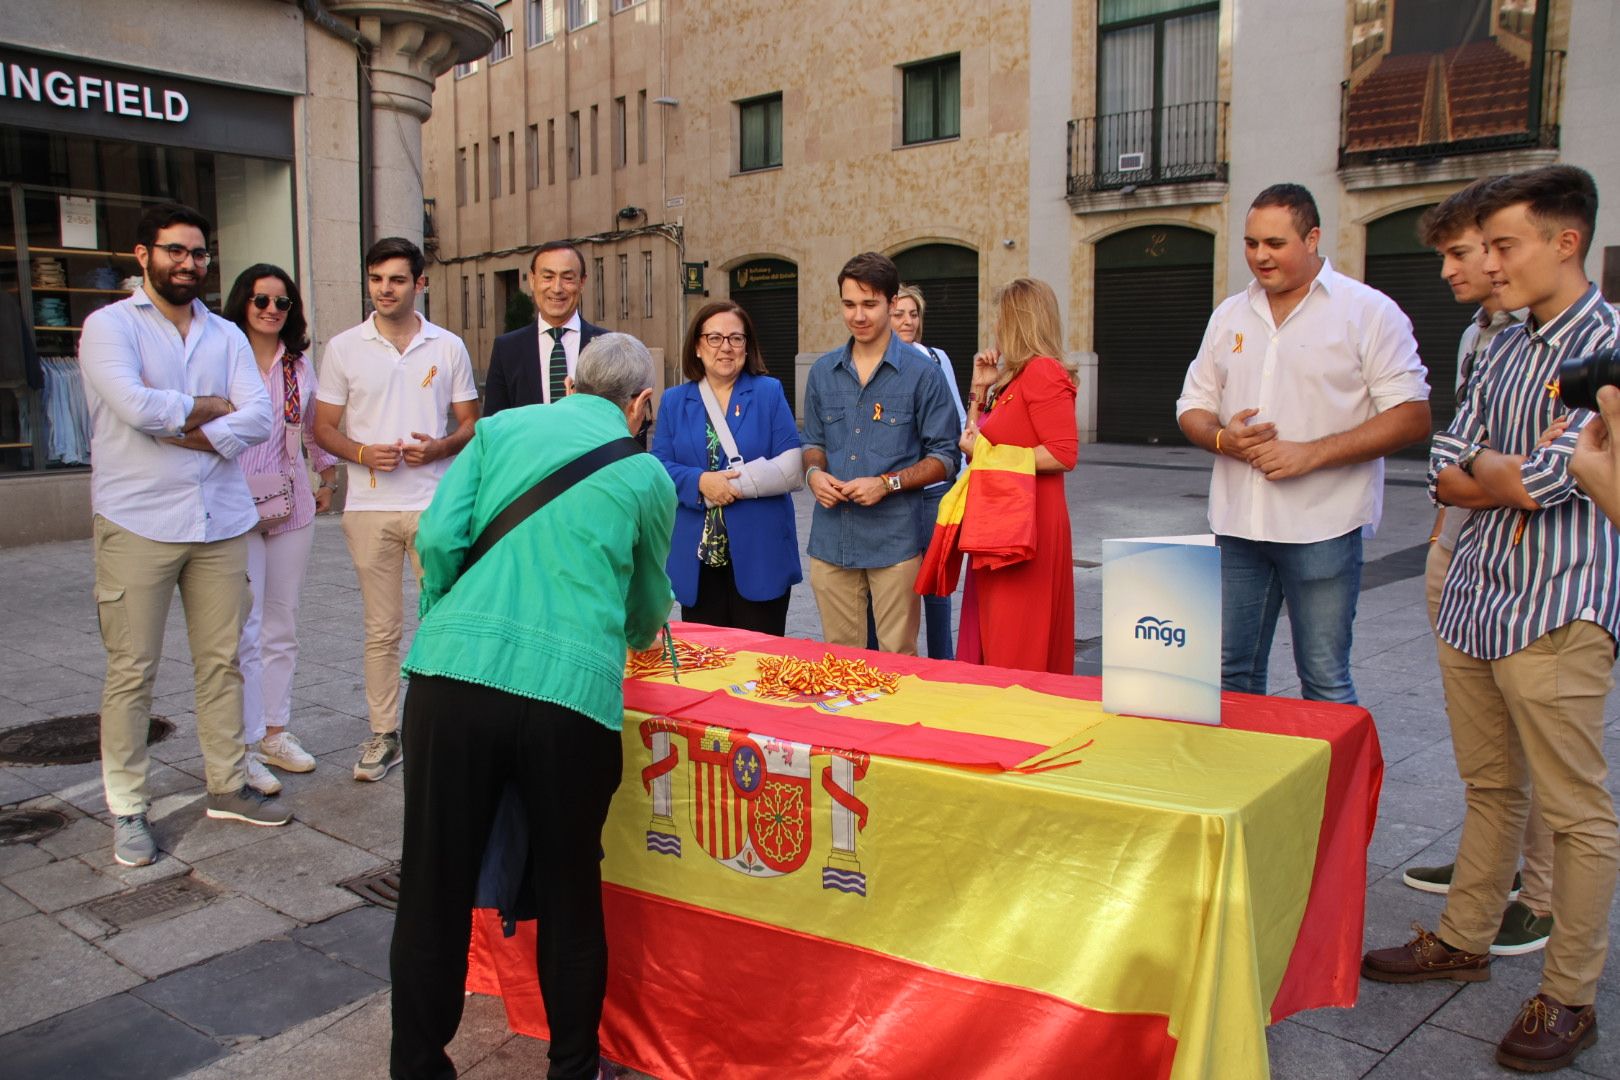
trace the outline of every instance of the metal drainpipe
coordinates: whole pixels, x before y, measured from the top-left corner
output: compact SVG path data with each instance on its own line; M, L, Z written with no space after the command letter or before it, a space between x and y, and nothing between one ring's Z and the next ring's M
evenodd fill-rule
M333 16L321 0L303 0L303 7L308 17L320 28L353 46L356 51L356 64L358 123L359 214L361 229L361 258L374 240L375 226L373 218L374 199L372 170L373 152L373 114L371 104L371 88L368 68L371 43L355 28Z

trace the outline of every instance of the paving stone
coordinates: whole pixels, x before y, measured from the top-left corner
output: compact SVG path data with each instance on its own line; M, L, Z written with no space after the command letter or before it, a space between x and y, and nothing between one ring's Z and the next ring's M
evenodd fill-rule
M1373 1070L1366 1074L1366 1080L1496 1080L1524 1075L1501 1068L1494 1061L1495 1041L1478 1040L1440 1028L1425 1025L1380 1062Z
M374 977L284 938L256 944L164 977L137 990L137 995L170 1015L210 1035L218 1037L253 1035L268 1037L381 989L384 984Z
M334 959L351 965L385 980L390 979L389 952L394 922L393 913L376 905L366 904L297 931L290 935L293 939Z
M123 890L123 883L114 878L99 873L79 859L71 858L40 866L5 878L4 885L44 912L54 912Z
M7 888L0 887L0 924L37 913L37 909L30 903Z
M327 1029L325 1033L345 1042L370 1047L385 1053L390 1044L392 1035L391 998L390 993L382 993ZM483 999L477 995L466 997L466 1005L470 1008L474 1002ZM467 1019L464 1012L463 1027ZM464 1069L467 1063L460 1063Z
M1380 817L1441 830L1459 827L1465 814L1465 790L1452 768L1449 774L1436 774L1427 783L1414 783L1386 778L1380 797Z
M93 693L100 695L102 678L54 664L17 664L9 671L5 682L6 696L25 704L40 704L77 695Z
M176 1077L223 1056L227 1049L130 994L118 994L0 1037L0 1057L10 1075L40 1080L127 1080L131 1077Z
M1284 1021L1267 1028L1267 1037L1271 1080L1357 1080L1382 1058L1378 1051L1290 1021Z
M97 848L111 848L113 831L107 823L92 817L82 816L74 819L63 829L38 841L38 846L59 858L75 856Z
M145 924L121 931L106 940L102 946L109 955L147 978L153 978L283 933L295 927L290 920L244 897L232 897L213 902L163 921Z
M244 823L211 819L206 816L205 793L201 788L155 799L148 817L161 851L193 866L204 859L266 841L275 830Z
M24 775L21 769L3 766L0 770L0 808L43 795L45 791L33 783Z
M1442 834L1444 830L1397 821L1381 815L1375 826L1373 837L1368 849L1368 859L1378 865L1387 866L1400 865L1428 846Z
M102 874L119 880L127 887L134 887L177 876L182 876L190 872L190 865L160 847L159 857L154 863L139 867L127 867L117 863L110 844L105 847L96 848L79 855L78 859Z
M41 914L8 921L0 934L0 1001L6 1004L0 1011L0 1033L12 1031L127 989L143 981L139 975L123 967L46 916Z
M306 923L316 922L362 903L358 896L334 884L381 865L387 861L295 822L271 831L271 837L252 846L193 863L196 871L211 880Z
M0 881L22 871L43 865L52 861L52 855L34 845L25 843L0 846Z
M402 843L404 806L403 789L395 785L355 781L352 777L352 752L346 750L341 757L345 773L334 783L331 776L284 776L288 796L295 798L299 821L337 839L375 853L389 852L384 858L397 858ZM317 772L330 772L338 766L328 757L322 759ZM403 775L403 769L394 769L390 775Z

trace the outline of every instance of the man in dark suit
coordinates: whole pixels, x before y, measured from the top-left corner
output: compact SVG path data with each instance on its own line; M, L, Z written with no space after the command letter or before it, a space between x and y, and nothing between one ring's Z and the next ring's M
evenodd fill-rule
M571 377L581 349L605 329L583 321L578 310L586 273L584 254L574 245L566 241L552 241L542 245L532 257L529 280L538 311L537 322L497 337L492 347L485 386L484 418L507 408L551 402L563 398L565 378Z

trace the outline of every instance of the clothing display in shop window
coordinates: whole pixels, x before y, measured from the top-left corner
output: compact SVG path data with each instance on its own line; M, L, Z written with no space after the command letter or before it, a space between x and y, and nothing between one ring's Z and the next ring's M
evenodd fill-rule
M0 290L0 384L17 384L23 382L37 390L44 387L44 378L36 345L30 323L24 317L23 309L16 295L8 291Z
M47 435L47 461L67 465L81 465L90 463L90 424L78 359L71 357L42 357L45 380L43 404Z

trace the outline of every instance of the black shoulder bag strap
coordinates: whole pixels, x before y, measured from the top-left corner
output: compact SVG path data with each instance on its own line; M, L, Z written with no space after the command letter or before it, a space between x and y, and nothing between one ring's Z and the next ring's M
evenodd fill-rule
M553 471L506 506L483 530L471 546L461 569L462 576L501 539L550 501L599 469L645 450L634 438L627 436L606 443L577 457Z

